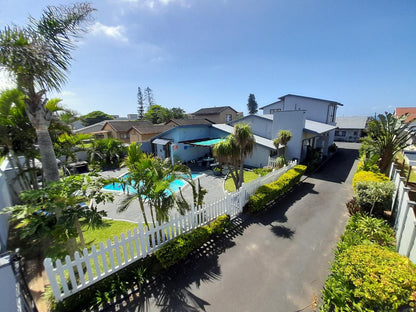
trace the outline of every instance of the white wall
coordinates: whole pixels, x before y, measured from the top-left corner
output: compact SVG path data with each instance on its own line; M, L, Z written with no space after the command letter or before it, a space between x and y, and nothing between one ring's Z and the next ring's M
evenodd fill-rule
M256 144L256 146L253 151L253 153L251 156L247 157L244 163L245 165L253 167L257 167L261 168L268 165L268 161L270 153L270 149L267 148L258 144Z
M276 138L276 133L273 133L273 121L259 116L253 115L248 115L250 116L246 116L243 118L235 121L230 125L234 126L235 124L239 124L244 123L249 124L254 134L268 139L272 139Z
M12 205L12 202L7 183L6 178L3 171L0 168L0 211L4 208ZM0 214L0 253L5 251L7 246L8 231L9 227L8 220L8 215L6 215Z
M301 154L302 142L303 130L305 126L305 118L306 112L301 110L294 111L282 111L274 113L273 124L273 128L272 133L275 133L275 136L281 130L288 130L292 133L293 137L289 142L286 149L286 158L290 160L294 158L300 160Z
M21 300L18 297L18 291L17 282L13 271L9 261L10 256L9 255L0 258L0 301L2 306L1 311L8 312L13 312L18 311L24 307L18 307L17 302Z

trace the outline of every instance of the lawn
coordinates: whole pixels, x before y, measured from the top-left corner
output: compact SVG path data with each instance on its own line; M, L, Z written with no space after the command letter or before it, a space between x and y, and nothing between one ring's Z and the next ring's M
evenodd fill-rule
M402 170L402 166L404 161L403 155L399 152L396 156L396 161L399 165L399 168L397 168ZM409 179L409 182L414 183L416 183L416 168L412 168ZM406 162L404 166L404 171L402 175L403 176L407 178L408 170L409 168Z
M252 171L244 171L244 182L247 183L258 178L260 176ZM229 192L233 192L236 190L235 185L231 176L232 175L229 175L225 183L225 190Z

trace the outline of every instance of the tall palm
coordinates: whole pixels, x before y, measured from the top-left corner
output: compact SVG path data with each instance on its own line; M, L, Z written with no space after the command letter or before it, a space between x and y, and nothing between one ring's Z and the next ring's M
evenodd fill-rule
M98 139L93 141L91 150L89 150L89 156L91 161L102 169L110 168L114 168L119 166L125 156L126 149L123 145L123 142L117 139L109 138L104 139Z
M48 130L53 113L46 107L47 102L46 91L59 91L67 79L66 74L70 65L71 57L70 53L75 47L74 40L86 29L82 27L94 9L88 3L81 3L68 7L57 7L49 6L43 13L42 17L38 20L30 18L28 25L24 27L14 26L7 26L0 34L0 65L13 74L19 88L26 96L25 100L26 110L31 123L36 130L45 180L50 182L59 180L59 174L52 142Z
M377 119L371 121L368 126L368 135L365 140L365 144L373 154L379 155L379 160L378 165L381 172L386 173L395 155L404 148L408 146L410 138L416 134L416 127L408 125L405 121L408 115L398 117L393 114L385 112L385 114L379 114Z
M241 187L242 183L244 183L244 162L247 157L252 154L255 144L255 139L252 131L249 125L245 124L236 124L234 127L234 133L229 135L226 139L214 145L213 150L214 155L216 156L221 165L227 165L230 170L230 174L237 189Z

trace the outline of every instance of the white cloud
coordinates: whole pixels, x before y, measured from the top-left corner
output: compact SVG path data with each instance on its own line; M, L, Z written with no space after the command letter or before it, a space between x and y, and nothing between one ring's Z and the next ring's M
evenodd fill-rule
M120 25L116 26L107 26L102 24L98 22L96 22L91 28L91 33L94 35L104 35L111 38L124 42L128 42L128 38L124 35L125 31L125 30L124 26Z
M9 89L16 88L16 85L12 78L10 74L7 70L3 69L0 68L0 91L3 91Z

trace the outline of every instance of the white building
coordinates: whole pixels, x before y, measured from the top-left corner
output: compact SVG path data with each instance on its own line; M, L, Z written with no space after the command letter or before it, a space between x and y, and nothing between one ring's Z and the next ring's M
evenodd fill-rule
M335 135L334 140L336 141L359 142L360 138L364 136L364 131L367 126L368 116L349 116L347 117L336 117L336 124L337 128L335 131Z

